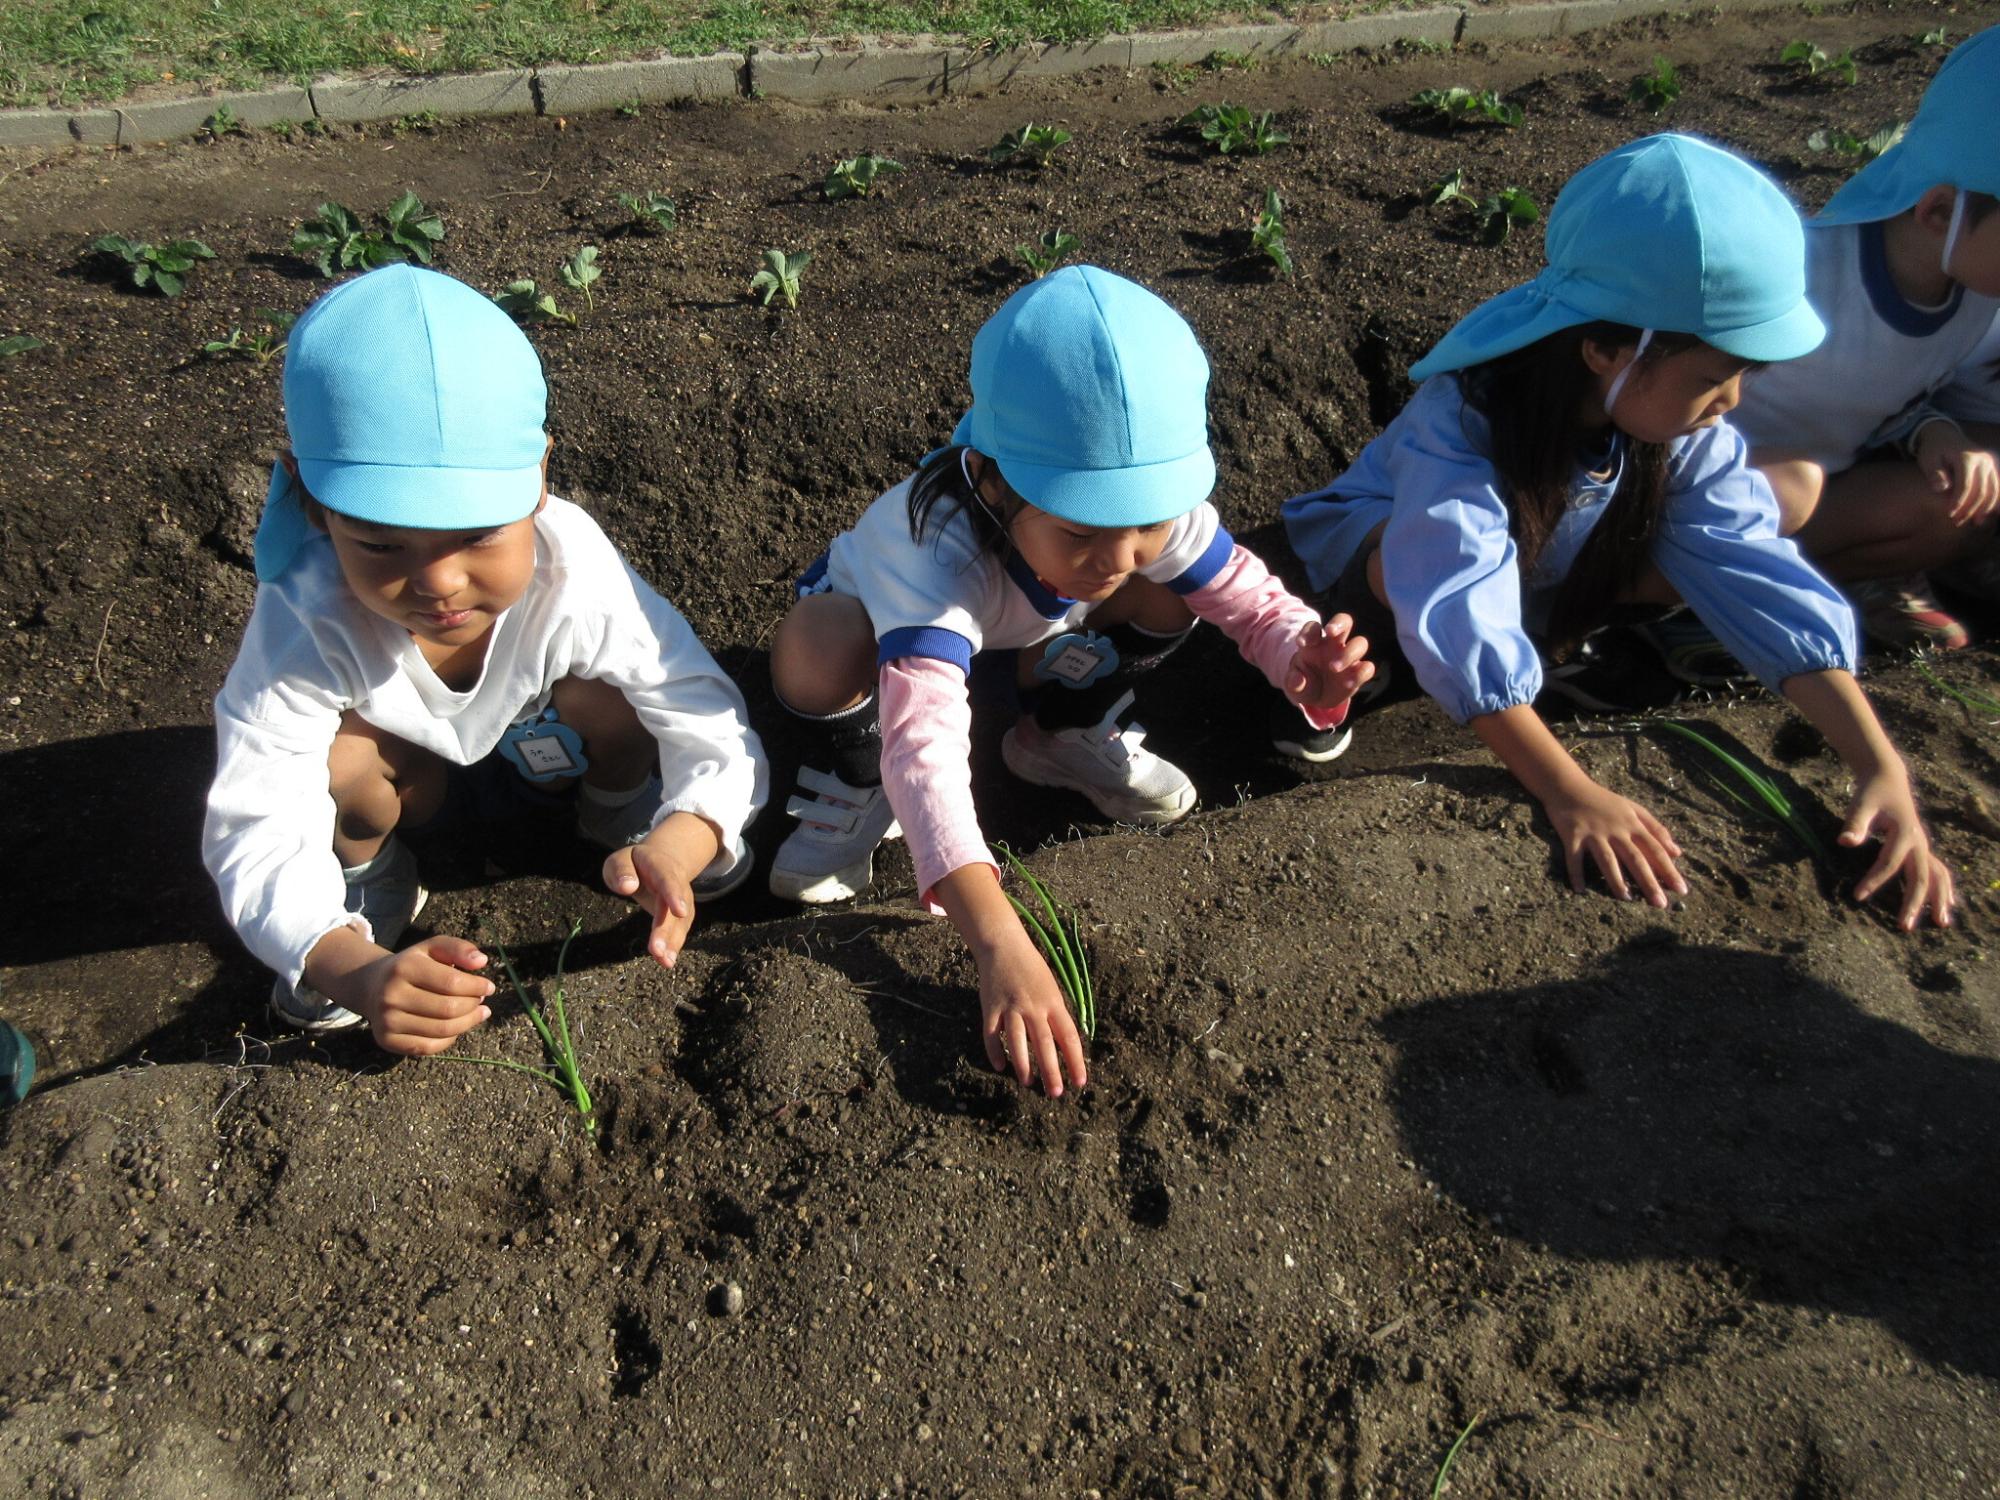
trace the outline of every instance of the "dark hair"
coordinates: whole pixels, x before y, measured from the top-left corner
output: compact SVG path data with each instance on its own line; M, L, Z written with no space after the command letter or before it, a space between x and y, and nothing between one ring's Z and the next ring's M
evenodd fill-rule
M1638 344L1642 330L1611 322L1594 322L1559 331L1525 347L1462 371L1459 382L1465 399L1489 424L1491 457L1502 482L1522 574L1528 575L1568 509L1578 464L1593 457L1584 449L1590 434L1578 426L1578 414L1597 381L1582 357L1584 341L1615 348ZM1665 499L1667 447L1628 438L1617 489L1561 587L1547 629L1553 646L1571 645L1603 618L1617 598L1635 584L1646 563ZM1701 343L1689 334L1656 331L1638 360L1647 365Z
M935 530L941 530L955 513L964 513L976 539L976 556L1004 556L1013 544L1006 528L1024 502L1007 484L994 464L993 471L1005 491L1005 515L998 514L967 484L963 456L969 449L963 445L951 445L925 457L913 477L907 501L907 515L912 540L920 544Z

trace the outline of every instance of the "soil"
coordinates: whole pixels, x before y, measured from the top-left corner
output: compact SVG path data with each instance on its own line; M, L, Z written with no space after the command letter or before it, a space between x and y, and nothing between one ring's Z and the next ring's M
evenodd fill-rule
M441 266L488 289L602 245L597 311L534 335L551 375L556 488L587 505L741 679L785 787L798 751L770 696L764 646L795 573L956 421L971 332L1022 276L1008 249L1055 224L1180 306L1210 350L1224 520L1292 575L1276 504L1340 469L1408 394L1401 372L1458 314L1537 268L1536 229L1493 249L1424 190L1457 167L1477 194L1517 184L1546 206L1573 170L1654 124L1701 131L1760 158L1809 206L1848 170L1805 138L1908 115L1941 54L1914 38L2000 20L1987 4L1663 20L1526 50L1092 77L904 110L741 105L0 160L0 327L51 345L1 363L0 781L11 837L0 1007L42 1045L42 1083L0 1126L0 1491L65 1496L828 1494L1418 1496L1469 1425L1450 1483L1458 1494L1862 1497L2000 1494L1999 1034L1995 947L2000 734L1902 665L1870 678L1965 894L1957 928L1908 937L1849 897L1854 859L1824 868L1720 797L1682 743L1585 723L1565 734L1593 774L1668 818L1695 891L1672 915L1566 891L1539 811L1467 734L1421 702L1366 717L1346 758L1303 777L1262 743L1264 689L1213 632L1200 635L1144 703L1153 743L1189 767L1206 808L1163 835L1111 829L1066 795L1026 795L997 764L998 705L981 707L978 790L988 825L1083 909L1102 1010L1089 1091L1058 1103L1019 1094L979 1057L972 967L948 926L917 914L899 847L866 905L806 913L747 892L705 916L679 968L661 972L560 824L450 829L421 843L433 928L508 944L526 978L552 979L559 935L581 917L566 990L602 1127L593 1141L559 1095L517 1075L274 1035L262 1007L269 980L224 927L195 852L216 692L253 596L248 544L281 423L278 370L194 353L263 306L299 310L323 287L284 247L324 197L370 211L411 186L447 218ZM1780 701L1754 696L1686 711L1781 776L1829 839L1848 789L1840 764ZM129 293L79 255L92 234L198 235L219 251L177 302ZM1273 109L1291 144L1261 159L1209 155L1174 122L1201 101ZM1451 83L1500 88L1527 111L1518 130L1427 125L1402 101ZM815 252L797 312L759 309L745 289L765 245ZM1247 257L1247 221L1267 185L1282 191L1297 277L1278 279ZM1028 118L1076 133L1045 172L989 168L983 148ZM870 146L908 168L867 201L825 202L826 166ZM1773 60L1800 33L1860 61L1853 87L1802 82ZM627 233L614 193L655 187L680 203L672 234ZM1679 63L1683 94L1656 122L1624 98L1656 54ZM463 1050L532 1061L529 1021L507 1004ZM2000 658L1977 648L1935 671L1993 694ZM787 823L773 807L753 832L767 858Z

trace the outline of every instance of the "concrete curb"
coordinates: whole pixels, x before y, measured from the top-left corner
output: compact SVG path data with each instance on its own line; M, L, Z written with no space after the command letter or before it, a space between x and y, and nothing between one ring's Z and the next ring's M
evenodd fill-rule
M247 127L317 119L348 124L393 120L426 111L442 117L572 114L627 104L763 97L807 104L846 100L880 104L925 102L958 93L1003 89L1015 80L1064 76L1102 67L1196 64L1219 52L1266 60L1413 44L1431 46L1545 40L1686 9L1688 0L1533 0L1488 8L1453 5L1305 23L1213 27L1179 32L1115 36L1073 44L1038 44L996 52L916 36L901 44L771 50L585 65L558 65L432 78L322 79L311 85L88 110L0 109L0 148L132 144L197 136L218 105L227 104ZM1717 9L1756 11L1796 6L1801 0L1722 0Z

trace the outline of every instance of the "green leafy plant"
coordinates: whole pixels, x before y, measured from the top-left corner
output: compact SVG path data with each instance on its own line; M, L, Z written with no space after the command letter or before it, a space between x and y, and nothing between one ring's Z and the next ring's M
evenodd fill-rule
M1938 692L1958 702L1974 713L1986 719L1989 724L2000 724L2000 700L1979 691L1960 689L1945 681L1934 672L1924 656L1919 655L1913 659L1913 664L1920 676Z
M1019 244L1015 248L1015 255L1028 269L1037 280L1057 267L1077 248L1080 242L1078 236L1057 228L1043 232L1036 242Z
M598 1131L593 1102L582 1076L573 1040L567 1024L564 984L567 952L583 925L580 920L573 923L558 952L553 992L549 998L547 1019L535 1004L527 986L521 980L503 944L499 948L500 962L523 1008L542 1042L546 1066L538 1067L505 1059L450 1052L438 1054L443 1060L519 1072L552 1086L569 1098L586 1132L594 1138Z
M30 335L15 334L0 339L0 359L9 359L47 346L45 341Z
M1094 1040L1096 1019L1093 983L1078 916L1066 903L1060 902L1006 845L996 845L1010 868L1027 888L1034 902L1033 908L1008 891L1008 900L1019 918L1043 952L1084 1036Z
M541 290L534 279L520 279L510 283L492 300L519 323L557 322L574 325L576 321L575 315L560 310L552 293Z
M595 245L584 245L568 260L560 266L559 273L564 284L583 295L587 311L594 312L594 297L591 287L602 275L597 263L599 252Z
M1505 241L1514 226L1531 224L1540 221L1541 215L1538 205L1526 191L1510 185L1480 202L1476 210L1485 242L1497 246Z
M802 273L812 260L812 252L802 251L795 254L776 249L767 249L764 253L764 269L759 271L751 282L750 289L753 294L762 292L762 305L769 307L775 297L782 295L788 308L796 310Z
M1150 64L1156 87L1163 91L1184 92L1193 85L1200 73L1193 65L1171 60L1159 60Z
M355 213L332 200L319 205L317 216L302 223L291 240L292 251L309 260L323 276L330 277L341 271L372 268L412 260L429 266L436 246L446 236L441 218L427 208L414 192L406 191L378 216L380 228L365 226Z
M233 326L225 340L210 340L202 346L203 354L212 357L235 357L252 359L261 366L284 352L296 315L273 309L258 309L250 327Z
M1440 1500L1448 1488L1449 1476L1465 1445L1483 1419L1484 1413L1475 1415L1459 1433L1444 1457L1434 1478L1430 1500Z
M825 178L823 189L826 198L836 200L869 195L879 179L905 171L901 163L868 150L855 157L838 161Z
M426 108L398 118L391 122L391 131L398 135L410 133L433 133L441 126L442 118L436 111Z
M1271 127L1272 113L1268 110L1254 117L1246 106L1225 104L1203 104L1180 120L1180 125L1193 127L1201 138L1222 154L1243 151L1261 155L1290 140L1288 135Z
M1256 69L1260 65L1259 59L1248 53L1218 49L1209 53L1202 61L1202 66L1211 72L1220 72L1231 69L1247 71Z
M1796 40L1784 47L1779 56L1779 64L1797 68L1809 78L1837 80L1852 86L1857 81L1858 69L1851 47L1833 58L1815 43L1808 40Z
M641 112L641 100L635 97L623 101L615 107L615 112L619 117L628 119L637 118Z
M1678 100L1681 90L1677 70L1672 62L1664 57L1655 57L1651 71L1634 79L1628 91L1628 100L1646 108L1651 113L1658 114Z
M1465 189L1464 169L1455 169L1453 173L1435 184L1428 190L1430 202L1437 205L1461 203L1476 211L1478 206L1476 198Z
M1874 160L1900 141L1907 127L1907 121L1890 121L1868 136L1862 138L1842 128L1822 129L1812 132L1807 139L1808 148L1816 152L1829 152L1864 163Z
M131 240L115 234L107 234L92 240L90 251L125 263L133 286L143 289L149 288L168 298L179 296L199 261L215 258L214 252L203 242L190 238L156 244Z
M1288 277L1294 274L1294 264L1286 243L1282 198L1274 188L1266 191L1262 209L1256 213L1251 225L1250 238L1254 250L1269 259L1281 274Z
M229 135L244 135L248 132L231 106L219 103L203 124L202 130L211 141L219 141Z
M1944 47L1948 45L1948 36L1946 27L1940 26L1920 34L1917 40L1920 45L1939 47Z
M1717 773L1710 778L1726 797L1748 813L1770 820L1788 831L1820 866L1827 864L1827 852L1814 829L1775 781L1682 721L1661 718L1642 721L1633 728L1654 727L1694 744L1712 758L1725 774Z
M643 233L660 234L673 229L677 221L677 207L673 199L654 190L639 194L621 192L617 194L617 201L630 217L633 224Z
M1520 125L1525 115L1521 107L1504 101L1495 90L1474 91L1460 86L1443 89L1426 89L1412 96L1409 104L1451 124L1482 121L1510 128Z
M1031 122L1005 134L987 152L988 159L999 164L1024 163L1036 169L1043 167L1055 151L1072 140L1070 132L1055 126L1038 125Z

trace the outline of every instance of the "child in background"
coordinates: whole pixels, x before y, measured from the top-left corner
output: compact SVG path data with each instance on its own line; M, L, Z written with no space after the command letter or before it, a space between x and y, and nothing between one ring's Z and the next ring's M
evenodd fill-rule
M972 406L947 445L874 503L808 572L772 646L777 695L816 732L788 812L802 820L773 860L772 892L809 903L846 899L868 883L877 844L901 830L911 840L919 891L955 923L978 961L985 1050L992 1067L1056 1095L1087 1080L1081 1044L1055 980L1002 893L971 799L969 671L981 650L1013 652L1026 713L1002 740L1005 764L1028 782L1080 791L1107 817L1139 824L1171 823L1192 809L1196 791L1180 769L1149 751L1131 714L1135 684L1179 645L1199 617L1215 621L1300 710L1300 731L1337 726L1369 668L1344 619L1323 623L1224 531L1210 498L1216 470L1207 439L1207 361L1186 322L1153 293L1096 267L1070 267L1021 288L975 335L971 366Z
M1959 45L1940 68L1901 142L1857 173L1807 225L1807 296L1830 330L1819 350L1752 380L1733 420L1751 446L1753 463L1769 475L1783 511L1781 530L1856 597L1868 633L1890 646L1964 646L1969 633L1935 598L1925 571L1959 564L1961 587L2000 598L2000 560L1993 551L2000 484L1994 453L1952 420L1933 400L1993 323L2000 293L2000 29L1989 28Z
M469 765L499 749L525 778L548 789L577 785L577 831L606 850L605 883L652 914L649 953L671 966L700 900L725 892L749 873L740 830L764 799L766 768L739 695L676 612L634 573L585 513L546 491L545 385L537 355L514 323L482 294L442 274L395 265L332 289L296 322L285 358L284 391L290 447L276 467L254 550L259 588L242 647L216 703L219 759L204 831L204 857L231 921L254 954L278 973L270 1004L282 1022L315 1033L368 1024L382 1048L408 1054L438 1053L487 1016L483 952L447 934L392 952L426 897L397 827L422 823L443 801L447 765Z
M1410 373L1422 383L1407 407L1332 486L1286 502L1283 519L1314 580L1374 638L1378 673L1408 672L1460 722L1468 722L1549 814L1579 892L1590 862L1621 899L1636 889L1658 908L1687 887L1674 862L1682 850L1652 812L1594 783L1565 751L1532 706L1546 679L1535 636L1575 642L1619 603L1688 604L1721 641L1826 735L1857 781L1841 842L1882 839L1881 855L1856 889L1862 900L1900 874L1903 927L1912 929L1925 909L1942 926L1952 913L1952 876L1931 852L1905 769L1851 675L1856 649L1850 609L1777 530L1776 501L1725 418L1750 365L1799 357L1819 343L1823 328L1805 298L1798 215L1770 182L1730 153L1681 135L1633 142L1581 170L1563 190L1547 223L1548 268L1535 281L1490 300L1459 323Z

